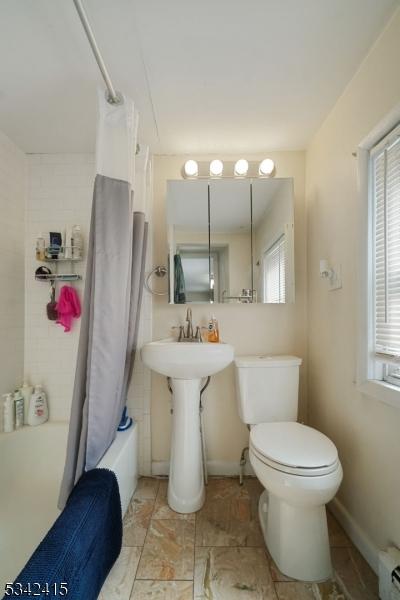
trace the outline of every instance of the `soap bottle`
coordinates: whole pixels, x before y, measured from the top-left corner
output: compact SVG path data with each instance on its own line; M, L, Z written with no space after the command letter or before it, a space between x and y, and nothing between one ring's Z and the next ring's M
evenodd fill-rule
M71 241L72 251L72 259L81 259L83 251L83 238L81 233L81 229L79 225L74 225L72 229Z
M24 424L26 425L28 424L28 420L30 401L33 391L33 387L26 383L25 381L20 389L20 391L24 399Z
M14 392L13 401L14 399L15 422L15 429L19 429L23 427L24 423L24 397L19 389Z
M6 433L14 431L14 399L12 393L8 393L3 395L3 431Z
M70 226L67 226L65 230L64 251L64 258L67 259L71 259L72 257L72 230Z
M35 385L34 392L31 397L29 410L28 423L29 425L34 426L39 425L47 421L49 416L48 409L47 399L41 385Z
M214 343L218 343L220 341L219 338L219 332L218 323L216 317L213 315L210 319L208 325L208 337L207 335L208 342Z
M44 261L46 257L45 254L46 247L45 242L45 238L44 240L43 234L39 234L39 235L36 241L36 259L40 261Z

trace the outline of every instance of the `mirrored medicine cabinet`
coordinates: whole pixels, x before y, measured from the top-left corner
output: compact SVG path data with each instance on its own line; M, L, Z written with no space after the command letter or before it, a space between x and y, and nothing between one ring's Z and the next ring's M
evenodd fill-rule
M285 303L294 301L294 207L293 180L288 178L250 179L222 178L218 179L176 180L167 182L167 220L169 300L173 304L208 303Z

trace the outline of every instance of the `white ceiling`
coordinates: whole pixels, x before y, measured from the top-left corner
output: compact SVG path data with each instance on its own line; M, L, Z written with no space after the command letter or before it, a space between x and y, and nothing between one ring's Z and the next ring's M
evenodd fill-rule
M167 0L83 0L115 87L133 97L141 114L140 137L156 153L245 153L304 148L341 93L400 1L398 0ZM96 86L102 81L71 0L0 0L0 128L26 152L72 152L93 151L96 120Z

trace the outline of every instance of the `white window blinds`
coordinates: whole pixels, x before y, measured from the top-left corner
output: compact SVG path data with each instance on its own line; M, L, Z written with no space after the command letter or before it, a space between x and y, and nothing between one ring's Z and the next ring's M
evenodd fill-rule
M286 266L286 239L284 234L264 253L264 259L263 263L264 267L264 302L269 303L285 303L285 294L286 286L285 282Z
M380 355L386 355L396 359L400 359L400 127L398 127L371 153L372 169L372 186L374 214L374 273L375 295L375 352Z

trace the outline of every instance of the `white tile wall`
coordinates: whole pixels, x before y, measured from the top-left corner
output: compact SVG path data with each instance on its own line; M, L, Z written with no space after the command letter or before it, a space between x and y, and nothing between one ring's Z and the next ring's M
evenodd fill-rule
M80 325L80 320L75 321L71 333L64 333L63 328L48 320L46 314L46 304L49 299L49 284L35 281L34 272L39 264L35 258L35 246L37 235L51 231L60 231L69 225L78 224L82 226L83 237L86 242L88 238L95 166L93 155L76 154L66 155L28 155L28 185L26 219L26 267L25 290L26 301L25 314L25 373L32 383L43 383L49 397L50 419L63 422L69 419ZM128 402L129 411L139 424L140 470L142 474L150 473L150 373L142 366L138 352ZM139 346L151 336L151 298L144 294L139 336ZM85 275L85 261L76 265L76 272ZM84 286L83 282L75 284L82 298ZM68 269L68 262L58 268Z
M66 226L81 225L84 241L88 238L91 202L94 177L94 155L28 155L28 184L26 214L25 303L25 374L32 384L42 383L48 395L51 419L57 421L69 420L70 407L75 367L76 354L79 337L80 320L75 321L71 332L65 334L62 327L47 319L46 305L49 300L50 285L46 282L39 282L34 279L35 270L40 264L35 257L36 239L40 233L47 234L51 231L62 231ZM75 264L76 272L83 275L85 270L85 261ZM59 265L59 272L72 270L67 262ZM82 299L84 283L80 282L75 285ZM54 270L53 263L49 267ZM62 284L58 284L58 291Z
M21 381L23 376L24 347L24 255L25 247L24 224L25 188L25 154L0 131L0 395L6 392L14 390ZM0 410L0 431L2 431L2 415Z

